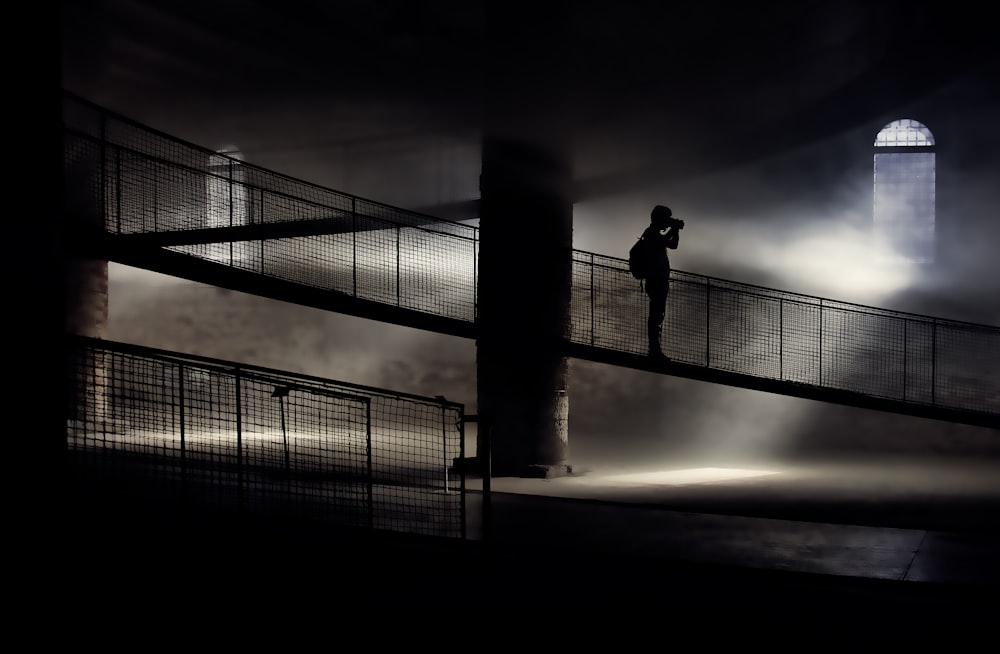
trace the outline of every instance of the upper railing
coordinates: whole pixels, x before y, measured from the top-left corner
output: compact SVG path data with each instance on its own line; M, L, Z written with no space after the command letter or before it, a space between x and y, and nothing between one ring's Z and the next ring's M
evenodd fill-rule
M674 362L740 375L879 398L894 402L982 414L984 424L1000 419L1000 328L887 310L740 283L673 270L663 339L665 352ZM645 296L621 259L576 251L574 261L571 342L606 350L636 354L646 353Z
M470 325L472 335L477 313L478 228L389 206L309 184L182 141L67 95L64 112L67 198L70 218L95 220L106 232L138 252L168 251L256 276L404 310L413 316L435 316ZM693 369L717 374L700 376L758 388L751 380L771 382L765 388L800 396L803 388L821 390L829 401L842 402L845 395L884 399L901 412L939 409L965 422L1000 426L1000 328L881 309L750 285L674 270L663 339L665 351L673 360L671 371L694 376ZM622 259L574 250L571 318L567 339L576 356L606 359L608 353L622 355L613 362L630 366L645 353L647 300Z
M136 239L136 246L155 245L272 278L469 322L474 322L478 252L477 228L408 211L297 180L182 141L68 95L64 107L67 200L69 213L99 221L107 233Z

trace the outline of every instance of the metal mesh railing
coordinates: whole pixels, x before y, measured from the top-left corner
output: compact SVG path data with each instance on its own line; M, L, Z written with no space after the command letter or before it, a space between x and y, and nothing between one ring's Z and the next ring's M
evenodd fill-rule
M84 488L111 488L149 506L161 505L183 509L197 507L248 514L314 520L338 526L459 538L466 537L464 475L452 467L455 460L464 458L464 407L459 404L227 362L105 341L71 337L67 354L69 387L67 444L75 480Z
M169 249L277 279L444 317L472 322L475 318L478 250L477 228L412 212L297 180L185 142L150 129L67 95L64 107L67 194L70 213L89 217L109 234L123 236L155 233L167 235L217 228L319 223L324 234L175 245Z
M172 250L273 278L472 324L477 317L478 233L477 228L395 208L295 180L172 138L67 95L66 108L67 197L71 213L93 217L106 233L118 236L206 231L203 242L169 246ZM857 393L918 405L967 411L1000 418L1000 328L895 312L674 271L664 332L665 352L677 362L812 387ZM574 250L571 317L568 338L572 343L614 352L644 354L647 300L622 259ZM212 239L211 229L277 223L322 225L315 235L222 242Z
M758 377L864 394L874 397L1000 416L1000 328L885 310L673 271L663 338L664 350L674 361ZM576 344L641 355L647 353L646 324L648 299L622 259L575 251L574 256L572 314L569 339Z

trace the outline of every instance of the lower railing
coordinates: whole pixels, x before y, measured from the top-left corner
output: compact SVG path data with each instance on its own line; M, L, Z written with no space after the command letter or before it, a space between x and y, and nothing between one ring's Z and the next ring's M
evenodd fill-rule
M460 404L240 364L95 339L68 337L67 450L73 492L91 492L108 499L123 499L138 508L165 507L171 510L205 509L242 514L313 520L337 526L465 539L467 535L464 473L452 464L464 458L464 407Z

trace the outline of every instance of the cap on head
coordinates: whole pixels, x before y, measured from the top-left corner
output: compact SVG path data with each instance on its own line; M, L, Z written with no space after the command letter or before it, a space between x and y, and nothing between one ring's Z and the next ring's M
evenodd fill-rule
M653 208L651 215L651 219L656 220L662 220L670 218L672 216L672 212L670 208L662 205L658 205Z

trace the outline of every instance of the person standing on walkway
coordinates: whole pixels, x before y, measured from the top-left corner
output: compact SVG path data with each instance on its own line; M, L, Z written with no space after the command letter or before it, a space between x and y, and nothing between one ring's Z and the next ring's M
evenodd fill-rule
M663 354L661 341L663 325L666 313L666 303L669 290L670 264L667 249L677 249L679 242L679 231L684 227L684 222L673 217L671 208L661 205L656 205L651 212L650 224L644 231L641 238L646 241L648 258L647 263L647 274L645 280L645 291L649 299L649 307L647 321L649 356L659 361L669 361L668 357Z

